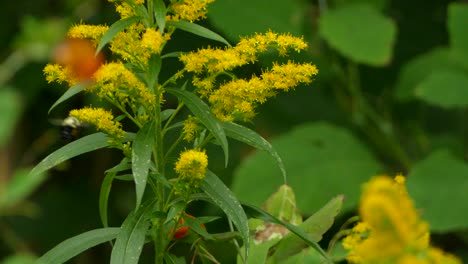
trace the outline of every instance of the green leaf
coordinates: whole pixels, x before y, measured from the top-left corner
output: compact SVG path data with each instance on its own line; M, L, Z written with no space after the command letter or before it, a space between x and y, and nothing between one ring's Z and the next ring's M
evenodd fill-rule
M29 177L40 177L40 175L49 169L67 160L79 155L99 149L106 147L109 145L107 136L105 134L98 132L100 133L95 133L76 140L64 146L50 154L31 170Z
M322 235L333 225L335 217L337 216L341 209L344 198L342 195L334 198L318 211L302 223L299 227L302 231L306 232L315 242L319 242L322 238ZM293 234L288 234L278 243L277 249L273 257L279 262L283 261L292 256L302 251L306 247L306 243Z
M34 256L24 253L19 253L16 255L10 256L6 258L2 259L1 264L38 264L37 262L37 258Z
M158 0L154 1L154 11L157 24L159 28L160 32L164 32L166 21L166 14L167 12L166 7L163 0Z
M200 187L204 192L206 194L210 197L211 201L224 211L224 212L233 223L237 229L240 233L244 243L246 260L247 260L250 241L249 235L248 220L246 215L242 208L242 207L235 195L229 189L213 172L207 171L205 176L204 181L201 182Z
M416 208L422 212L422 218L428 221L432 231L437 232L446 232L467 229L468 225L467 221L468 217L468 194L467 190L468 182L468 164L465 162L455 157L447 151L443 150L439 150L430 154L428 157L414 165L407 178L407 187L410 195L415 202Z
M287 154L282 156L288 175L288 184L295 192L298 207L305 214L311 214L337 194L344 194L346 198L343 208L344 211L354 208L358 203L360 195L360 186L370 178L381 171L381 166L368 149L347 130L327 123L319 122L315 123L305 123L272 140L271 143L279 153ZM269 155L263 152L257 152L245 159L235 172L232 188L240 200L259 206L283 183L278 169L274 166L275 162Z
M147 178L150 166L151 166L151 156L154 145L155 135L155 125L153 121L144 125L137 134L134 140L132 150L132 172L133 172L136 190L136 208L140 205L147 183Z
M161 56L162 59L169 58L177 58L183 53L181 52L169 52L171 53L167 53Z
M298 227L286 222L281 221L265 211L253 205L250 205L243 203L242 206L245 212L249 217L259 219L268 222L281 225L285 227L304 241L308 245L314 249L326 259L326 263L333 263L328 256L324 250L319 246L317 242L306 233Z
M468 106L468 73L460 71L441 70L433 73L416 87L415 92L417 97L430 104L446 108L463 107Z
M177 110L173 109L166 109L161 112L161 120L162 122L167 120L173 113Z
M154 85L158 82L159 72L160 74L162 59L161 61L161 56L157 54L152 54L149 60L148 65L149 63L148 80L148 87L151 87L149 88L154 89Z
M196 117L198 117L205 126L213 135L217 140L224 152L225 158L225 167L228 163L228 144L224 130L222 126L215 116L213 115L208 106L202 100L192 93L188 91L184 90L174 89L167 89L166 91L174 95L186 105Z
M0 141L0 148L10 139L15 128L17 122L20 117L23 107L21 102L20 97L16 91L10 88L6 87L0 87Z
M184 219L187 226L188 225L191 229L191 230L202 236L204 239L209 240L214 240L214 237L205 230L201 225L204 224L201 220L202 219L197 218L193 219L193 218L183 216Z
M287 176L285 168L282 159L270 143L261 136L254 131L248 128L235 123L229 122L222 122L221 124L225 131L227 136L236 140L240 141L258 149L266 152L272 156L275 160L281 171L283 177L283 181L287 183Z
M456 60L456 56L451 49L441 47L443 48L435 48L428 52L414 58L404 65L399 73L395 91L395 95L398 100L405 102L415 97L415 88L432 75L440 71L459 71L463 70L463 65Z
M49 108L48 113L49 114L56 106L72 97L73 96L79 93L91 84L88 82L81 82L69 88L53 105Z
M46 253L38 260L38 263L44 264L48 264L63 263L67 261L77 255L86 250L102 243L115 239L120 232L120 228L102 228L89 231L68 239L62 242Z
M218 34L204 27L197 24L192 23L184 21L167 21L167 26L172 26L179 29L205 38L214 40L225 44L229 47L232 47L231 46L228 41Z
M269 213L283 221L290 223L297 226L302 223L302 217L297 207L295 195L293 189L289 186L283 183L276 192L272 194L264 204L263 208Z
M240 36L250 36L254 32L266 32L271 29L275 32L290 33L297 36L304 34L303 30L305 14L308 9L307 3L304 1L265 0L257 0L253 1L247 0L216 1L209 6L209 18L215 27L225 33L229 39L238 40Z
M184 257L178 257L174 255L168 253L164 255L164 259L165 263L170 264L185 264L186 262Z
M320 17L319 28L321 34L328 43L331 46L342 54L355 62L376 66L382 66L386 65L391 61L393 46L395 42L397 29L394 22L390 19L385 17L370 5L364 4L350 4L335 9L331 9L326 12Z
M463 52L468 54L468 36L467 32L468 22L468 6L464 3L450 3L448 9L448 28L450 39L450 46L455 49Z
M101 221L104 227L108 227L108 216L107 212L108 206L108 200L112 185L115 175L116 177L116 172L106 172L106 176L105 176L101 185L99 197L99 210Z
M97 48L96 53L100 52L103 47L107 44L119 33L132 24L133 24L141 20L141 17L136 16L132 16L124 19L119 20L110 26L108 30L103 36Z
M7 185L2 187L4 191L0 195L0 208L5 207L11 206L20 201L24 199L29 195L35 190L37 189L40 184L44 181L47 175L44 173L40 174L35 177L30 177L29 175L30 169L21 169L16 171L11 179L7 183Z
M128 215L122 225L121 230L117 237L115 244L112 250L110 264L129 264L138 263L139 258L144 245L146 233L150 225L149 217L151 216L153 207L155 203L155 200L151 201L148 201L138 207Z

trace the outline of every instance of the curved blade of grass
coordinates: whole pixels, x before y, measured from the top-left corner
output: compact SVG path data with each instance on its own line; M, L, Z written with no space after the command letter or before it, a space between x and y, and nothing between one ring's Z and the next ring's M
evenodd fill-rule
M248 128L241 125L230 122L222 122L221 124L223 127L227 136L234 139L245 143L260 150L266 151L268 153L275 159L282 173L283 177L283 180L286 184L287 180L287 176L285 167L283 162L280 156L269 142L261 136L254 131Z
M137 16L133 16L120 20L119 20L110 26L108 30L103 36L97 48L96 53L100 52L102 48L112 40L115 36L116 35L132 24L137 22L141 20L141 17Z
M245 249L245 259L248 258L250 239L249 235L248 220L246 215L240 203L236 197L226 185L211 171L207 171L204 180L200 184L200 188L208 195L212 202L222 209L229 218L234 224L238 230L242 237Z
M79 93L91 84L90 82L81 82L69 88L56 102L52 105L48 111L48 114L58 105L63 102L67 100L73 96Z
M255 206L246 204L242 204L243 209L248 216L284 226L304 241L308 245L315 249L327 262L325 263L333 263L332 261L325 251L320 247L318 243L313 240L310 236L298 227L286 222L281 221L267 212Z
M218 34L204 27L197 24L192 23L184 21L167 21L166 25L175 27L182 30L205 38L214 40L226 44L228 47L232 47L231 46L228 41Z
M37 263L44 264L64 263L75 256L88 249L105 242L115 239L120 232L120 228L102 228L89 231L68 239L62 242L46 253L42 257L38 259Z
M143 204L130 213L122 224L121 230L116 239L115 244L112 250L110 264L137 264L145 241L145 236L150 224L149 219L151 215L155 200L151 201L148 201Z
M140 205L147 183L148 172L151 165L151 156L155 138L155 125L153 121L144 125L142 129L138 132L133 142L132 155L132 172L134 176L135 185L136 189L136 208Z
M100 133L95 133L76 140L70 143L55 151L49 155L45 158L30 171L29 177L35 177L40 174L53 167L67 160L79 155L96 150L102 148L106 147L109 145L107 136L105 134L98 132Z
M228 144L226 136L223 128L220 123L210 110L207 104L198 97L189 91L177 89L167 89L166 91L174 95L186 105L196 117L198 117L205 126L213 135L218 141L220 145L224 152L225 158L225 167L228 163Z

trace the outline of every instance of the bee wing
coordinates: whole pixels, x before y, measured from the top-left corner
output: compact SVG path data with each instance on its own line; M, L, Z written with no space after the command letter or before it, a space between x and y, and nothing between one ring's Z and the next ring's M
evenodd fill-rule
M63 124L63 119L49 119L48 121L52 124L56 126L62 126Z

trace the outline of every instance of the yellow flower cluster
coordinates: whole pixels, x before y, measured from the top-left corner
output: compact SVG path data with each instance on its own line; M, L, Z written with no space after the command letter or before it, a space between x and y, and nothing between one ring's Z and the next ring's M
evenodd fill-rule
M148 110L153 109L156 101L155 95L129 70L120 62L106 63L94 74L95 80L95 84L86 88L87 91L94 93L101 98L111 98L123 105L129 105L135 113L137 112L140 105L142 105Z
M205 151L201 151L193 149L189 149L191 150L186 150L181 153L179 158L175 165L175 171L180 175L182 179L187 180L195 184L196 184L203 180L205 176L206 171L208 164L208 158Z
M189 141L190 141L194 140L197 132L198 126L197 122L197 118L193 116L189 115L185 121L184 120L182 132L184 135L184 140Z
M281 90L286 91L296 86L300 83L311 83L312 77L318 73L317 67L311 64L297 64L289 62L282 65L275 64L271 70L264 72L260 77L253 77L249 80L237 79L221 85L219 89L211 93L208 98L213 112L219 120L232 121L235 119L248 120L254 117L254 113L255 105L263 103L269 98L275 96L277 92Z
M86 107L82 109L77 109L70 111L69 115L76 118L82 122L88 123L94 125L98 130L103 132L107 134L111 137L115 139L122 139L125 134L120 123L114 120L112 113L102 108L96 108Z
M307 43L301 38L294 37L289 34L280 34L270 31L264 34L257 34L253 37L243 38L240 41L235 47L222 49L207 48L181 55L179 59L185 64L185 69L189 72L193 72L199 74L205 71L212 74L232 70L233 68L257 61L257 54L264 52L270 47L279 51L280 55L285 56L288 50L292 49L298 52L307 48Z
M91 39L95 41L94 43L97 44L100 40L103 35L107 32L108 28L108 26L102 25L93 25L79 24L71 27L68 32L68 37L72 38L85 39Z
M70 68L61 66L57 64L47 64L44 69L43 71L46 77L47 82L49 83L56 82L60 84L64 82L68 84L70 87L74 85L78 82L77 78L74 75Z
M385 176L378 176L369 181L365 186L361 198L359 211L362 221L354 227L351 233L343 241L343 246L349 251L348 260L352 263L389 263L404 264L409 263L434 264L451 263L456 264L461 263L455 257L429 246L429 233L428 224L420 219L406 190L404 176L397 176L394 180Z
M135 23L116 35L111 42L110 49L113 53L120 55L122 59L128 62L135 63L138 65L146 65L148 60L153 53L159 54L161 51L165 43L170 39L170 35L168 34L161 35L161 33L152 28L147 28L141 23Z
M207 5L215 1L216 0L182 0L184 1L179 1L172 5L174 15L167 18L170 20L176 21L181 20L186 20L192 22L197 20L206 18L207 10Z

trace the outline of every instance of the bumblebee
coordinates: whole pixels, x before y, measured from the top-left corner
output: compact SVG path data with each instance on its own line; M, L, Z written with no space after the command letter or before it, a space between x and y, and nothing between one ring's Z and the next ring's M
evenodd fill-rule
M65 140L72 140L77 138L82 128L82 124L81 123L77 118L73 117L66 117L61 123L61 129L60 134L62 139Z

